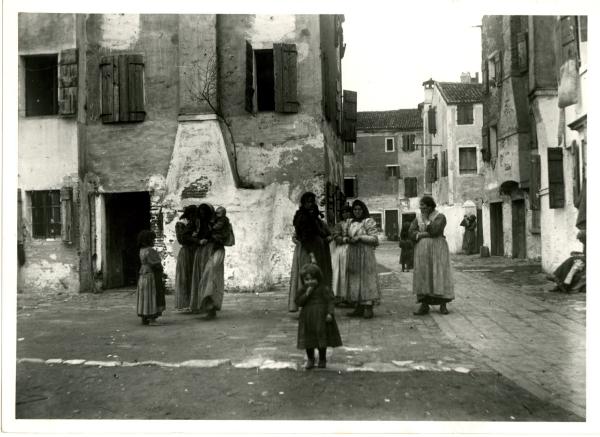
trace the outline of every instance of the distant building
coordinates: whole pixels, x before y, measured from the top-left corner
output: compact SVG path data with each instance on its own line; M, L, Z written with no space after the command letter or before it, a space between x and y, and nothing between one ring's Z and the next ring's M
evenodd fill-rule
M431 80L424 82L425 99L422 107L424 147L423 166L425 173L425 192L432 195L438 205L438 209L447 217L445 235L452 253L460 252L462 247L462 236L465 230L459 225L465 213L477 214L481 223L482 192L484 188L483 167L481 148L481 133L483 109L482 98L482 87L478 80L478 75L472 79L469 73L464 73L461 77L461 82L439 82ZM483 240L480 222L478 237L481 246Z
M357 136L356 143L346 143L344 162L344 193L350 202L357 197L366 203L372 216L387 239L397 239L402 221L412 220L418 207L418 196L423 194L422 141L422 123L418 109L398 109L400 110L357 112Z
M168 286L174 281L178 244L175 237L175 224L184 206L206 202L226 207L236 233L236 246L227 249L225 272L226 289L262 289L289 276L293 249L293 215L303 191L315 191L332 222L343 200L343 139L355 139L356 93L342 91L341 60L345 51L341 15L322 15L24 14L19 17L20 112L19 125L19 180L22 220L28 233L25 246L26 262L19 272L27 286L89 290L135 284L139 260L136 236L140 230L150 228L157 234L157 247L163 258Z

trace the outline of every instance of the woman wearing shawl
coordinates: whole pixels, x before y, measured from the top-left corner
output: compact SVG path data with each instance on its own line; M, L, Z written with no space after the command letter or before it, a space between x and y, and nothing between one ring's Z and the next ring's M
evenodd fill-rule
M293 258L292 265L288 305L288 311L293 312L299 311L295 301L298 291L302 286L299 271L307 263L316 264L321 270L323 278L323 286L332 287L332 265L330 249L327 240L329 233L327 226L321 219L322 215L319 210L316 201L316 195L311 192L306 192L301 196L299 208L294 215L293 222L295 233L292 239L296 245Z
M193 235L196 230L196 205L190 205L184 208L184 211L175 227L177 240L181 246L177 258L175 284L175 308L180 311L185 310L189 310L194 258L198 241Z
M415 316L428 314L430 305L440 305L440 313L448 314L446 304L454 299L454 287L450 263L449 250L444 234L444 229L446 225L446 217L437 211L435 202L431 196L424 196L420 201L420 212L412 223L409 232L412 238L416 243L414 253L413 291L421 305L418 311L414 312Z
M347 315L354 317L362 317L369 319L373 317L373 306L380 301L380 292L376 267L376 262L374 250L379 243L377 235L377 226L375 222L370 216L368 209L362 201L356 200L352 203L353 218L348 229L348 259L347 263L348 279L347 300L355 305L355 310Z
M465 215L463 220L460 224L460 226L464 226L465 230L464 229L462 249L465 254L469 255L478 253L477 242L477 220L475 215L471 214L469 215Z

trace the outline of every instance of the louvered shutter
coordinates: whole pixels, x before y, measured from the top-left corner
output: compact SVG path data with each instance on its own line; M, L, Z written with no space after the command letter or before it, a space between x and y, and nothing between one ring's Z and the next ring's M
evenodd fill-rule
M342 140L356 142L356 132L357 110L357 94L355 91L343 90L343 117Z
M564 207L565 199L564 179L563 168L563 149L559 147L560 148L548 148L548 170L549 192L549 201L551 209L562 208Z
M437 179L436 176L436 159L428 159L427 161L426 174L426 181L429 183L433 183Z
M580 160L579 151L580 149L578 144L574 143L572 146L573 162L573 168L572 173L573 181L573 198L575 202L577 198L578 199L581 191L580 174Z
M282 113L297 113L299 106L297 95L297 50L295 44L276 43L273 46L275 80L275 111Z
M329 75L329 66L327 54L326 52L322 52L322 88L323 92L322 101L323 112L327 120L331 120L330 111L330 98L329 96L331 92L328 79Z
M118 77L115 77L115 56L106 56L101 58L100 66L101 72L101 118L103 123L108 123L117 121L118 117L118 93L115 97L115 89L118 91L118 86L115 87L115 82L116 80L118 85Z
M246 40L246 61L245 102L245 111L252 113L254 109L253 101L254 99L254 83L253 72L254 56L252 47L250 43Z
M143 55L123 55L127 69L127 91L126 96L127 104L126 113L124 108L121 109L124 119L128 121L136 122L143 121L146 115L145 108L144 81L144 62Z
M541 179L541 168L540 155L536 154L531 156L530 177L530 208L533 210L540 210L540 205L539 195L538 193L540 189Z
M428 132L435 135L437 131L436 126L436 111L434 107L430 107L428 110Z
M77 49L69 49L61 51L59 58L58 96L58 106L60 115L75 115L77 111L78 76L78 68Z
M482 127L482 149L481 147L483 161L488 162L490 161L491 156L490 145L489 128L484 127L483 129Z
M68 243L72 243L72 191L72 187L62 187L60 193L61 215L62 224L61 231L62 241Z

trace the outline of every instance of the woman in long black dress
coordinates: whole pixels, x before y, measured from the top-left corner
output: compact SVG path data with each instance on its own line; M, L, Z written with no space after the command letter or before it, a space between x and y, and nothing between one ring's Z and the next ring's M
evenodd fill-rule
M189 310L193 268L195 251L197 247L198 241L193 235L196 230L196 205L190 205L184 208L184 211L176 225L176 235L178 242L181 246L178 254L176 267L175 290L175 308L179 310Z

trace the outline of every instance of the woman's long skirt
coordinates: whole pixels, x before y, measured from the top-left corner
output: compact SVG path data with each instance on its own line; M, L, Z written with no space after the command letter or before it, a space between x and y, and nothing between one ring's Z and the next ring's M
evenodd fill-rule
M437 238L424 238L417 242L414 251L413 290L418 302L434 305L448 302L454 299L454 286L449 253L448 245L444 237Z
M181 246L177 258L175 284L175 309L182 309L189 308L190 304L193 271L196 248L193 246Z
M332 290L336 299L345 299L347 294L348 287L347 270L348 244L338 245L334 242L330 245L332 256Z
M477 242L477 237L475 229L466 229L464 236L463 249L465 253L469 255L478 253Z
M377 272L377 265L375 257L375 249L371 246L360 243L348 245L347 272L347 288L346 301L359 304L373 304L378 302L381 298Z
M199 303L194 305L201 311L206 311L211 305L217 310L221 310L224 293L224 266L225 250L223 246L217 245L210 243L206 245L209 249L208 258L203 270L197 295Z
M202 277L204 273L205 267L210 257L212 249L212 244L207 244L202 246L198 246L195 251L192 274L192 278L190 296L190 302L189 306L191 311L198 312L201 310L201 299L200 294Z
M140 274L138 279L137 294L137 315L144 317L156 317L162 314L165 308L164 301L164 295L162 292L162 285L157 284L155 272L149 269L147 271Z

